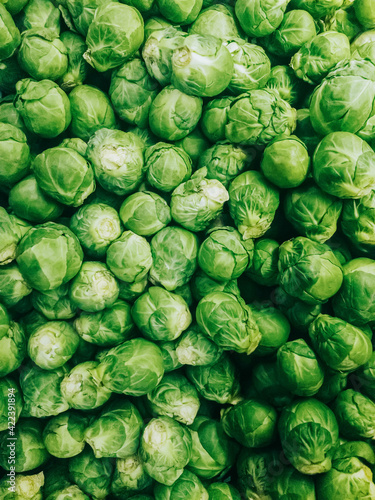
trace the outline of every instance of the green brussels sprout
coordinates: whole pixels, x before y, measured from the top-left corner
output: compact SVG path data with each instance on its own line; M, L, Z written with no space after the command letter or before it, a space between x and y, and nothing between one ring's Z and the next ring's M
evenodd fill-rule
M28 130L44 138L52 138L56 137L66 130L70 123L72 118L69 100L64 91L60 89L58 85L50 80L35 81L29 78L17 81L16 92L15 106L23 120Z
M72 118L71 129L72 135L86 141L97 131L103 128L108 129L112 129L116 128L116 118L110 101L106 94L97 88L89 85L77 85L71 92L69 96Z
M56 147L47 149L36 157L33 163L33 172L39 187L49 196L61 203L76 207L81 205L84 201L95 189L95 185L94 174L91 166L84 157L74 150L66 147Z
M271 485L270 492L270 498L277 500L277 499L292 498L296 500L316 500L314 479L312 477L304 475L297 471L292 467L285 467L280 474L277 475Z
M375 272L375 260L364 258L358 258L350 261L343 266L343 281L342 286L332 302L335 315L354 325L362 326L375 320L375 303L373 299L373 284Z
M182 297L157 286L151 286L148 291L139 297L134 304L132 310L133 320L138 328L147 339L160 341L169 340L169 341L177 339L191 324L192 318L188 305Z
M182 334L178 341L176 349L176 354L179 362L183 365L201 366L212 365L220 358L222 351L218 346L203 334L197 325L193 325Z
M333 132L324 138L319 144L314 154L313 161L313 172L314 178L321 189L334 196L341 198L360 198L370 193L375 186L375 154L370 146L363 140L354 134L346 132Z
M156 416L166 416L174 419L182 424L191 425L194 421L199 409L200 403L197 391L181 373L168 373L163 378L157 387L151 392L147 394L148 404L153 415Z
M68 371L64 366L55 370L44 370L35 365L29 363L21 367L20 376L20 385L22 390L24 402L22 416L29 416L38 418L38 419L57 415L69 410L69 405L60 388L61 383Z
M171 220L170 208L164 199L156 193L145 191L135 193L126 198L122 204L119 213L121 219L126 229L130 230L139 235L144 236L151 236L167 226Z
M248 43L240 38L231 38L224 43L226 47L232 56L234 64L234 69L232 78L228 86L228 90L237 95L251 90L261 88L265 86L269 78L271 69L271 63L263 48L254 44Z
M68 92L77 86L83 84L88 74L88 65L83 57L83 55L87 48L85 41L80 35L71 31L66 31L61 34L60 40L64 44L67 54L68 62L66 71L61 76L59 79L59 84L64 91Z
M276 285L278 281L278 270L279 248L277 241L267 238L256 239L254 243L253 259L246 271L246 276L250 276L251 280L261 285L270 286Z
M340 216L343 206L342 201L323 191L313 183L307 183L296 189L288 191L285 198L284 207L284 212L287 219L293 226L298 233L319 243L324 243L336 233L338 220Z
M231 359L224 353L213 365L195 366L187 366L186 373L187 377L194 385L199 393L206 399L222 404L232 403L236 401L240 388L235 366Z
M183 364L179 362L176 351L176 342L172 341L163 341L158 344L162 354L165 373L167 373L181 368Z
M116 393L137 396L145 395L154 389L160 382L164 373L163 359L161 351L157 345L142 338L137 338L125 342L116 347L112 348L105 356L97 368L97 373L104 386Z
M35 289L41 292L47 291L58 287L70 281L79 271L81 267L83 257L83 253L78 240L74 234L66 227L52 222L49 222L36 226L30 229L22 239L18 246L16 259L21 272L29 284Z
M192 443L192 438L189 430L171 418L165 416L152 419L146 426L143 433L140 446L140 456L142 460L146 471L152 478L165 485L171 486L182 474L191 457Z
M232 294L236 296L240 296L240 291L238 287L237 280L234 280L226 282L219 282L214 280L208 276L199 268L194 275L191 281L192 294L195 300L199 302L201 299L210 293L215 292L223 292Z
M70 499L79 500L90 500L90 497L85 494L78 486L74 485L70 485L58 490L56 490L47 497L47 500L66 500Z
M316 392L315 398L324 403L327 404L331 403L337 396L338 394L346 388L348 381L348 375L345 373L341 373L330 369L324 366L324 383L317 393Z
M202 8L203 0L157 0L157 4L161 14L164 18L174 23L187 25L192 23L196 19Z
M304 92L304 85L290 66L282 65L272 66L270 74L265 87L271 89L278 91L282 99L289 103L292 106L296 106L303 96Z
M375 15L373 10L374 6L373 0L358 0L354 5L354 10L357 18L361 25L366 29L375 29Z
M340 263L334 253L327 245L317 243L305 237L297 237L283 243L280 247L279 260L279 279L281 287L290 295L310 304L316 304L323 303L338 292L343 281L343 272Z
M166 227L158 232L151 240L152 263L150 271L150 281L155 284L160 285L170 291L174 291L178 287L184 285L188 282L195 271L197 266L198 242L196 235L184 229L177 227Z
M262 0L255 6L251 0L237 0L235 7L235 12L241 26L247 35L251 37L263 37L269 35L277 29L283 20L284 14L288 4L288 0Z
M242 401L235 405L227 409L223 410L221 420L224 430L228 435L244 446L251 448L257 448L266 446L272 443L276 437L276 429L277 413L275 409L268 404L256 399L248 399Z
M196 319L198 324L204 333L210 337L217 345L225 350L233 350L240 353L251 354L257 347L261 339L261 334L255 319L249 306L245 305L244 301L240 298L228 293L220 292L214 292L205 296L198 304L196 312Z
M17 216L30 222L39 223L47 222L55 219L62 215L63 209L62 205L57 201L45 194L40 188L34 175L29 175L13 186L9 193L9 204L13 211Z
M185 470L179 478L170 486L159 484L155 485L154 494L156 500L166 500L172 498L178 500L182 500L185 498L198 498L201 500L209 500L208 492L198 477L190 471Z
M0 153L2 160L0 168L0 181L3 188L10 188L29 173L31 156L30 158L30 149L27 142L27 139L23 131L11 124L0 122Z
M341 220L341 227L342 231L357 248L366 253L372 253L375 243L373 223L373 211L375 207L375 190L357 200L348 200L344 202Z
M255 304L251 306L252 314L258 326L261 335L261 339L255 353L258 356L267 356L275 352L283 345L287 342L291 329L290 323L284 314L277 309L267 304L259 305Z
M225 129L228 119L228 114L230 107L230 105L235 98L234 96L229 96L210 100L205 104L200 124L202 130L205 136L212 142L222 141L225 140Z
M375 350L371 355L370 359L355 372L355 382L360 390L373 400L375 401Z
M324 28L325 31L336 31L342 33L346 35L350 41L354 39L362 30L362 28L358 21L353 8L337 9L333 14L325 19Z
M35 290L32 295L32 304L35 310L39 312L49 320L67 320L72 318L76 315L77 309L71 301L69 297L69 286L66 284L45 292L39 292Z
M209 485L207 489L209 496L209 500L241 500L241 497L237 489L229 483L221 482L214 482Z
M59 147L72 149L74 150L82 156L87 159L87 143L82 140L83 139L77 138L64 138L59 145ZM91 202L91 199L93 196L90 199Z
M306 145L299 139L293 135L291 136L279 136L266 146L264 151L261 163L261 169L265 177L274 184L280 188L294 188L303 183L309 173L310 159Z
M372 82L375 80L375 64L368 59L353 59L343 61L335 67L315 90L311 98L310 111L312 124L316 132L321 135L326 135L338 131L348 132L359 135L363 139L369 140L375 136L372 126L372 122L374 113L373 104L375 93L375 88ZM354 140L348 146L351 153L354 147ZM336 102L334 107L327 105L327 102ZM345 99L341 99L344 94Z
M140 492L150 487L153 481L146 472L143 464L137 453L136 455L131 455L123 459L117 459L111 485L111 492L116 498L118 497L125 496L130 493Z
M0 464L3 469L7 471L13 470L17 473L30 471L44 464L48 460L49 455L43 443L42 436L42 432L43 426L40 420L32 418L24 418L19 420L15 428L14 439L9 442L9 435L7 431L0 433ZM13 447L14 453L13 462L10 457L9 444Z
M280 379L280 374L278 370L276 361L271 361L262 361L254 366L251 375L251 387L255 392L254 396L261 399L276 408L282 408L291 403L294 397L289 390L285 388ZM253 393L248 396L253 398Z
M185 137L180 140L175 142L175 145L184 150L193 162L193 165L197 165L201 157L204 153L209 147L209 142L200 130L197 128ZM0 108L0 115L1 113L1 106Z
M119 293L119 286L115 278L106 265L100 262L86 261L82 266L71 284L70 295L71 302L84 311L89 312L95 312L103 310L104 308L112 306L117 300Z
M315 18L321 18L330 14L331 14L338 9L345 6L345 0L292 0L291 4L293 8L306 10L308 12Z
M13 55L17 49L20 44L21 40L20 33L14 22L10 12L5 8L4 4L0 3L0 16L1 22L0 35L1 39L0 56L0 61L7 59Z
M49 420L43 431L43 442L48 452L55 457L64 458L69 458L79 454L82 452L85 446L84 436L85 430L88 425L89 418L88 417L77 412L69 411L54 417Z
M0 493L4 500L42 500L43 498L44 472L39 472L38 474L28 475L24 475L18 474L14 476L13 483L10 476L4 476L0 481Z
M62 321L49 321L34 330L28 340L28 355L33 360L36 365L45 370L54 370L64 365L74 354L78 346L79 341L79 337L76 331L68 322Z
M348 439L375 439L375 403L368 397L352 389L347 389L339 394L333 404L333 410L337 420L341 434Z
M184 150L173 145L161 142L145 150L145 168L147 172L147 179L150 185L160 191L168 192L172 191L182 183L186 181L191 177L192 171L192 163L190 158Z
M313 346L316 352L325 364L333 370L341 372L351 372L368 362L372 354L372 345L371 340L367 334L359 328L352 325L341 319L323 314L316 318L309 328L309 335Z
M87 254L92 257L99 258L105 255L112 242L118 239L121 234L121 224L118 212L113 208L108 205L101 203L91 203L82 207L72 215L69 226L72 232L76 235Z
M12 377L5 377L0 379L0 432L8 430L10 424L16 425L23 408L23 403L22 394L18 383ZM12 422L8 422L8 416L11 418Z
M140 414L135 406L127 400L120 400L108 403L99 416L98 415L85 431L85 440L92 448L96 458L109 457L120 458L124 458L135 453L138 449L140 436L143 425L143 421Z
M284 16L282 21L278 28L269 35L264 41L264 45L268 51L278 57L289 57L296 53L300 48L312 40L317 35L316 26L313 18L306 10L289 10Z
M202 98L185 94L173 86L167 86L156 96L151 105L149 115L149 125L152 133L164 140L176 141L185 137L192 132L198 123L202 113L202 107L203 103Z
M232 101L227 112L227 122L225 126L225 137L231 142L248 146L267 144L277 136L282 134L287 135L292 134L296 126L296 110L280 97L278 91L270 89L255 89L242 94ZM261 114L263 118L260 122L259 118Z
M29 0L21 12L17 21L19 24L22 32L28 30L37 28L41 30L46 28L49 29L54 29L56 36L58 36L60 32L60 21L61 13L57 6L48 0Z
M332 459L338 444L338 438L339 428L334 413L324 403L312 398L300 400L284 408L280 417L278 427L282 445L285 456L298 471L304 474L311 475L326 472L331 469L332 463Z
M96 369L100 363L96 361L87 361L74 366L70 372L66 374L61 382L61 393L71 408L79 410L91 410L101 406L108 401L111 395L111 391L105 387L96 375Z
M189 28L189 35L198 34L204 36L214 34L223 41L226 40L242 36L242 32L234 15L233 9L227 5L219 3L219 4L209 6L209 7L201 11L199 15L192 25Z
M6 308L0 303L0 339L4 337L7 333L10 325L10 317L8 313Z
M8 95L0 99L0 122L6 123L14 126L18 128L27 134L28 132L21 117L19 113L14 106L14 95ZM12 89L8 92L6 89L2 90L0 82L0 90L5 93L14 92L15 88ZM2 63L0 63L0 73L1 71L1 67ZM0 78L1 81L1 75Z
M147 276L140 281L139 282L129 283L123 281L119 281L119 299L121 299L132 303L139 297L143 294L148 285L148 280Z
M3 207L0 207L0 265L2 266L11 263L15 258L18 244L22 238L29 230L31 226L26 222L7 212Z
M144 61L136 58L124 63L122 66L112 73L109 94L113 107L121 119L130 124L145 128L147 127L150 107L153 100L156 96L158 92L158 86L154 79L148 73Z
M232 182L229 188L229 207L231 215L244 240L261 237L269 228L275 216L276 211L279 205L279 193L277 189L272 186L260 172L254 171L247 171L236 177Z
M0 266L0 301L8 308L12 307L19 303L23 298L29 295L32 291L32 289L29 285L20 271L18 266L14 264Z
M337 63L350 58L350 45L348 37L345 34L332 31L333 32L324 32L319 34L301 47L299 51L292 57L291 65L298 77L311 84L318 84L335 67Z
M286 389L298 396L305 397L310 397L317 393L324 381L324 372L313 350L309 347L304 339L297 339L286 343L280 347L277 353L277 365L281 380Z
M22 35L22 39L18 54L18 60L22 69L27 72L30 76L36 80L48 79L54 81L58 80L67 71L68 65L68 59L66 47L56 34L53 28L46 28L42 29L38 28L25 31Z
M153 33L164 30L166 28L172 27L171 23L162 17L156 16L156 15L149 18L145 19L144 34L145 32L145 42ZM128 3L133 3L138 0L127 0ZM180 27L175 28L178 30ZM153 2L155 0L149 0ZM140 11L142 10L137 7Z
M99 5L95 12L92 22L89 26L86 39L87 49L83 56L90 65L100 72L104 72L108 70L119 66L136 53L143 41L144 37L144 26L143 19L138 10L130 6L114 2L105 2Z
M255 150L241 148L226 141L222 141L207 149L200 155L198 163L199 168L207 167L207 177L211 179L216 179L222 183L225 187L236 177L243 171L251 166L256 156Z
M215 179L209 179L207 173L207 168L203 167L195 172L189 180L181 184L173 191L171 201L171 213L174 220L185 228L191 231L198 232L207 228L210 222L218 216L222 212L224 204L229 198L228 193L222 183Z
M228 86L232 79L234 64L230 51L222 44L222 40L211 34L205 35L194 34L186 37L180 46L173 51L172 60L172 76L171 81L174 86L181 91L187 94L202 97L212 97L217 95L224 91Z
M146 276L152 265L152 257L150 245L146 239L130 231L125 231L116 241L112 242L107 251L106 258L107 265L114 275L119 279L126 282L131 283L142 281Z
M118 345L131 337L134 329L134 324L131 315L131 306L127 303L121 300L117 300L113 305L101 311L95 313L83 312L74 320L74 327L79 336L87 342L104 347Z
M96 458L90 448L85 448L80 454L75 456L69 460L69 475L74 482L80 487L82 491L93 498L104 498L110 493L111 481L114 465L111 459L107 458Z
M62 2L60 9L62 10L64 19L68 22L71 30L76 31L85 37L87 36L89 27L93 21L95 12L97 8L106 3L106 0L69 0L66 2Z

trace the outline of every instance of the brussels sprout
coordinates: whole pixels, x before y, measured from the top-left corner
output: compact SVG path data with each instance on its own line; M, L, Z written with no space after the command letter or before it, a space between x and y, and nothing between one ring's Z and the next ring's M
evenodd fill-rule
M178 341L176 349L176 354L179 362L183 365L201 366L212 365L220 358L222 351L219 347L202 333L198 326L194 325L184 332Z
M103 128L108 129L112 129L116 128L116 118L109 99L106 94L97 88L89 85L79 85L73 89L69 96L72 118L71 129L72 135L86 141L97 131Z
M86 39L88 50L85 52L84 57L90 65L94 67L100 73L119 66L133 55L134 55L141 45L144 37L144 28L143 19L138 11L132 7L114 2L100 4L95 12L92 22L89 26Z
M104 256L111 243L118 239L121 234L121 224L118 213L114 208L102 203L90 203L92 204L82 206L78 211L74 213L70 221L70 228L79 240L82 246L89 256L99 258Z
M56 288L72 279L77 274L81 267L83 255L82 250L76 237L71 231L64 226L50 222L31 228L20 242L17 251L17 260L20 270L27 281L32 287L39 291L43 292Z
M89 312L96 312L101 310L114 304L118 297L119 293L119 287L117 282L113 275L109 270L107 266L100 262L89 261L84 262L77 275L71 283L70 296L71 302L84 311Z
M42 500L43 498L44 472L39 472L38 474L28 475L23 475L19 474L15 475L13 481L10 475L3 476L0 482L0 493L4 500Z
M142 460L146 471L149 475L160 483L166 485L172 485L182 474L191 457L192 441L191 435L188 429L169 417L160 417L151 420L146 426L141 439L140 450L140 456Z
M276 90L268 89L256 89L240 95L233 100L227 113L227 123L225 126L225 135L228 141L244 145L262 145L268 143L277 136L282 134L289 135L293 132L296 126L296 110L290 106L290 104L282 99ZM261 114L263 119L259 120Z
M254 247L253 258L249 266L246 271L246 275L250 277L251 280L261 285L270 286L276 285L278 281L278 268L279 248L279 244L274 240L266 238L258 239L254 242Z
M356 388L361 390L366 395L375 401L375 350L371 355L370 359L355 372L355 376L353 384L357 384Z
M27 134L28 132L21 117L19 113L14 106L14 95L8 95L0 99L0 122L6 123L14 126L18 128ZM14 92L15 90L14 88L8 91L1 88L1 65L4 63L0 63L0 90L5 93Z
M214 280L205 274L202 270L198 269L191 281L191 285L192 291L193 296L196 301L200 301L204 297L210 293L215 292L221 292L230 293L236 296L240 296L240 291L238 287L237 280L234 280L226 282L218 282Z
M200 130L196 128L188 135L180 140L175 142L175 145L184 150L193 162L193 166L199 164L199 160L203 154L209 147L209 143L205 137ZM0 112L1 114L1 107Z
M347 8L345 9L339 9L335 11L332 15L325 19L324 27L325 31L336 31L344 34L348 37L350 41L356 37L360 33L362 29L355 14L354 8Z
M200 125L205 136L212 142L222 141L225 140L225 129L228 119L228 114L231 102L234 101L235 97L224 97L210 100L204 107Z
M375 64L367 59L343 61L335 67L315 90L312 96L310 107L311 121L316 133L326 135L336 131L349 132L355 134L366 140L373 138L375 134L372 127L372 122L374 113L373 104L375 93L375 88L372 82L375 80ZM355 146L353 139L348 147L351 154ZM327 105L327 102L336 102L334 107ZM341 99L344 94L346 99ZM334 148L338 148L335 143Z
M139 297L143 294L148 285L148 279L146 276L144 279L138 282L131 283L127 283L123 281L119 281L119 288L120 290L119 295L119 299L121 299L132 303Z
M138 411L134 405L126 400L120 400L108 403L99 416L98 415L85 431L85 441L90 445L94 452L95 458L109 457L124 458L135 453L138 448L141 431L143 427L143 421Z
M327 315L319 315L309 327L309 334L313 347L319 356L327 366L333 370L343 372L350 372L355 370L369 361L372 353L372 346L371 341L368 335L360 329L338 318Z
M170 373L165 375L157 387L147 395L148 404L154 416L168 416L183 424L190 425L193 423L199 409L200 403L197 391L181 373Z
M272 66L270 74L265 87L271 89L278 91L282 99L289 103L292 106L296 106L303 96L304 92L304 85L290 66L280 65ZM297 110L298 113L301 110Z
M333 408L339 427L341 434L348 439L374 439L375 435L375 402L366 396L352 389L348 389L340 393L333 404Z
M298 500L316 500L315 490L315 486L313 478L302 474L297 471L292 467L285 467L283 471L279 474L271 484L270 493L272 499L281 499L286 498L289 496Z
M16 90L17 93L15 101L15 106L22 118L28 130L44 138L54 138L66 130L70 123L72 118L69 100L65 92L58 87L58 85L50 80L42 80L38 82L28 78L17 81Z
M21 273L17 265L13 264L0 266L0 301L8 308L12 307L19 303L22 299L30 294L33 291Z
M202 396L210 401L214 401L221 404L232 403L236 401L240 388L235 366L231 359L224 353L214 365L195 366L187 366L186 373L189 380L193 383L197 390Z
M0 379L0 432L7 430L9 426L8 417L8 413L12 420L11 424L16 425L22 411L23 405L22 393L18 384L12 377L5 377Z
M158 0L158 6L163 17L172 22L178 24L191 24L197 17L202 7L202 0Z
M34 223L42 223L56 219L62 214L63 208L60 203L46 195L40 188L34 175L29 175L14 185L9 194L9 204L13 211L17 216Z
M372 149L365 141L353 134L346 132L334 132L324 138L319 144L314 154L313 161L313 172L314 178L320 188L332 195L342 198L360 198L369 194L375 186L375 154Z
M86 361L75 366L64 378L61 383L61 393L71 408L79 410L90 410L98 407L107 402L111 395L111 391L105 387L97 377L96 370L99 364L97 361Z
M252 314L258 326L261 335L261 339L256 351L256 356L266 356L274 353L288 340L291 328L288 319L279 310L267 304L259 306L255 304L251 306Z
M209 500L208 492L196 475L189 471L184 471L182 475L170 486L159 484L155 486L154 492L156 500L166 500L170 498L178 500L182 500L185 498L198 498L201 500Z
M373 211L375 207L375 190L357 200L348 200L344 202L341 223L341 228L343 232L355 246L365 253L372 253L375 243L373 223Z
M303 9L310 13L314 18L320 18L328 15L333 13L333 12L341 7L345 7L346 1L344 0L292 0L291 5L292 3L293 8L299 9Z
M240 494L235 487L228 483L220 482L214 482L209 485L207 489L209 496L209 500L241 500Z
M29 416L39 418L49 417L63 413L69 409L69 405L60 389L60 385L64 377L67 373L68 369L64 366L55 370L44 370L37 366L30 363L21 367L20 376L20 384L23 395L24 403L22 416Z
M30 149L27 143L27 139L23 131L16 127L8 123L0 122L0 154L2 158L0 169L0 181L3 187L10 188L29 173L31 156L30 158Z
M66 31L61 34L60 40L64 44L67 54L68 62L66 71L62 75L59 80L59 84L64 91L68 92L77 86L83 84L88 74L88 65L83 58L83 55L87 48L85 41L81 36L76 33L70 31Z
M288 136L286 137L280 136L268 144L263 154L261 165L261 169L265 177L274 184L281 188L294 188L300 185L306 178L309 172L310 160L307 149L304 143L295 136Z
M166 28L172 27L171 23L162 17L152 16L152 17L145 19L145 24L144 28L145 36L145 42L153 34ZM126 0L130 4L135 2L138 0ZM175 28L178 30L181 28L177 27ZM135 7L141 11L142 9ZM149 0L153 2L155 0Z
M192 318L190 311L184 299L178 295L170 292L160 287L154 286L136 300L133 306L132 311L133 320L145 337L151 340L176 340L182 333L191 324Z
M108 458L96 458L90 448L86 448L80 454L69 460L69 474L72 480L80 487L82 491L94 498L105 498L110 492L111 481L114 465L112 461Z
M144 236L151 236L167 226L171 220L170 208L164 199L156 193L145 191L135 193L125 199L121 206L119 214L122 221L126 229L130 230L139 235Z
M371 29L375 28L375 16L373 11L374 5L372 0L360 0L354 3L354 7L355 13L358 20L365 29Z
M324 383L314 397L319 400L326 404L331 403L337 396L340 392L346 388L348 380L348 374L344 373L337 372L324 367Z
M301 237L297 237L283 243L280 247L279 260L279 279L281 287L290 295L310 304L317 304L326 302L329 298L336 294L340 288L343 281L343 272L340 263L335 255L327 245L317 243L307 238Z
M47 451L52 455L61 458L68 458L77 455L83 451L85 445L84 436L85 429L88 424L88 417L79 413L69 411L50 419L45 427L43 431L43 441Z
M47 500L65 500L69 499L80 500L91 500L77 485L71 485L55 491L47 497Z
M60 32L60 9L48 0L29 0L23 10L21 11L18 22L22 31L38 28L40 30L47 28L48 29L53 29L57 37Z
M77 312L77 308L72 303L69 297L69 285L61 285L61 286L45 292L34 291L32 295L32 302L34 309L40 312L49 320L67 320L73 318Z
M293 396L289 390L285 388L280 379L280 374L277 368L277 365L275 361L263 361L254 366L251 376L251 387L255 392L255 396L270 404L274 407L281 408L292 402ZM251 394L248 396L252 397L254 395Z
M63 2L60 8L63 13L64 20L66 20L71 30L76 31L85 37L87 36L88 30L93 20L96 9L107 2L105 0L68 0L67 2Z
M173 86L167 86L159 93L151 104L149 116L149 125L152 132L157 136L165 140L173 141L182 139L192 132L196 126L201 116L203 103L201 98L185 94Z
M206 9L202 10L197 18L189 29L189 34L197 34L205 36L214 33L214 35L224 41L229 39L241 37L242 32L234 15L233 11L229 6L220 3L220 4L210 6Z
M167 143L160 142L145 151L145 168L147 171L147 179L151 186L161 191L169 192L172 191L182 183L186 181L190 178L192 171L192 163L190 158L182 149Z
M136 453L135 455L131 455L123 459L117 459L116 462L111 487L112 494L116 497L126 496L127 494L139 492L146 489L151 486L153 481L146 472L143 464L138 455Z
M153 100L156 96L158 91L158 86L154 79L148 74L145 63L139 59L136 58L124 63L120 68L113 72L111 79L111 85L109 91L109 95L113 106L120 118L130 124L145 128L147 127L150 107Z
M5 7L4 4L0 4L0 18L1 22L0 35L2 41L0 49L0 61L4 60L12 56L17 49L20 44L21 40L20 33L18 29L15 24L11 15Z
M287 220L291 223L298 233L319 243L324 243L336 233L337 229L337 223L341 213L342 207L342 201L324 192L314 184L309 183L302 186L297 189L288 191L285 198L284 210Z
M49 321L34 330L30 336L28 342L28 355L40 368L47 370L54 370L64 365L74 354L78 346L79 338L74 328L68 323L64 321Z
M15 259L16 255L17 246L23 236L27 233L31 226L27 223L11 214L8 214L4 208L0 207L0 265L2 266L10 263Z
M268 35L275 31L282 22L286 8L288 4L288 0L272 0L270 1L262 0L255 6L251 0L237 0L235 7L235 12L241 26L247 35L253 37L263 37Z
M160 382L164 373L163 358L158 345L141 338L131 340L127 341L112 349L106 354L97 369L97 373L104 386L116 393L137 396L145 395L154 389Z
M284 408L279 419L279 431L284 453L286 457L297 470L304 474L311 475L326 472L331 469L332 463L332 458L338 444L338 425L334 413L324 404L312 398L310 399L300 400Z
M214 292L205 296L199 303L197 307L196 314L197 323L206 334L212 338L217 345L225 350L233 350L240 353L250 354L256 349L260 341L261 337L260 331L250 308L246 306L242 299L235 297L234 295L222 292Z
M373 299L373 286L375 271L375 261L365 258L358 258L352 260L343 266L343 281L342 286L332 302L335 315L354 325L361 326L366 324L375 320L375 303Z
M271 406L259 400L253 399L244 400L233 406L223 411L221 420L224 429L227 434L235 439L244 446L251 448L263 447L272 443L276 437L276 428L277 414L275 409Z

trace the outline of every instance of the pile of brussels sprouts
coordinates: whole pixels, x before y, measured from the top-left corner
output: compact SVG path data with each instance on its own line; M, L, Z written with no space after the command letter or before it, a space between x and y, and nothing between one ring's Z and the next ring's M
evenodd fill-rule
M375 500L375 354L372 340L375 316L375 0L77 0L1 0L0 17L0 499L9 500Z

